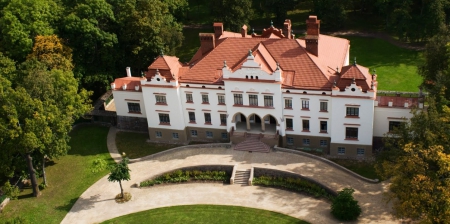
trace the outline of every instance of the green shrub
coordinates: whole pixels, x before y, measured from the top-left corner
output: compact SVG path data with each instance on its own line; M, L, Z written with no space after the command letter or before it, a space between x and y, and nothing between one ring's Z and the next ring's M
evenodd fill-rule
M16 186L12 186L8 180L2 188L2 190L6 196L10 198L11 200L15 200L19 198L18 197L20 193L19 188Z
M195 170L191 171L175 170L175 171L163 174L153 179L144 181L140 183L140 187L152 186L157 184L168 183L173 183L186 182L196 180L202 180L223 181L227 181L231 177L227 175L225 171L203 171Z
M304 179L296 178L288 178L268 176L262 176L253 178L253 184L262 186L275 187L285 188L291 190L299 192L303 192L316 197L321 197L326 198L332 200L333 196L320 186L314 183L308 181Z
M361 209L357 202L353 197L353 195L354 189L348 188L344 188L342 191L338 192L338 196L333 199L331 207L331 212L333 216L340 220L345 221L356 220L359 216L361 213Z

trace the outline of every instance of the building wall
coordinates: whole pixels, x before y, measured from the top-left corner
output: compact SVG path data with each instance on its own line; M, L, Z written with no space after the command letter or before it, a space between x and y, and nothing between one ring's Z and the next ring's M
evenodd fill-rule
M283 139L283 143L284 147L293 148L302 150L308 148L312 150L315 149L319 149L323 150L324 153L328 153L330 148L331 141L330 137L318 136L298 135L293 135L287 134ZM325 140L327 141L327 145L325 147L320 145L320 140ZM287 140L289 138L293 138L294 141L293 144L288 143ZM309 139L309 146L308 144L304 144L304 139Z
M139 117L145 118L146 116L146 111L144 99L142 92L138 91L131 91L113 90L114 101L115 103L117 116ZM130 113L128 109L128 102L133 103L139 103L140 105L141 113Z
M229 137L226 129L216 129L210 128L190 127L186 127L186 135L188 140L193 141L215 142L229 142ZM207 131L212 132L213 136L211 137L207 137L206 133ZM196 130L197 132L197 136L192 136L191 132L192 130ZM227 138L222 138L222 133L226 133L227 134Z
M380 107L376 106L378 107L374 107L374 119L373 136L378 137L383 137L385 133L389 132L389 121L395 121L404 122L408 119L412 118L413 115L410 108L392 107Z
M181 130L168 129L166 128L164 129L156 127L148 127L149 139L154 142L173 143L187 144L188 142L185 129ZM178 139L177 139L173 137L173 133L178 133ZM156 132L161 132L161 137L157 137Z
M334 157L349 158L357 159L360 158L370 158L372 155L372 145L353 144L337 143L331 143L330 147L330 151L329 155ZM338 147L344 147L345 149L345 154L342 155L338 154ZM364 149L364 155L357 155L357 149L359 148Z

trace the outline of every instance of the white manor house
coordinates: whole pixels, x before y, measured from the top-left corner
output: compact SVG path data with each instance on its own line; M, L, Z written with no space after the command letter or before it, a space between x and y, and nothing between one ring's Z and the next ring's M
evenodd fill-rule
M176 56L159 55L141 77L131 77L130 68L127 68L127 77L118 78L111 84L117 116L117 124L119 128L148 132L151 141L162 142L176 142L185 144L190 141L231 142L235 144L235 149L253 147L267 149L276 145L300 150L321 152L333 156L340 156L350 158L363 158L372 156L374 138L381 137L412 115L410 111L412 106L422 107L418 95L405 97L400 95L382 96L377 95L377 87L376 74L371 74L367 68L350 61L349 54L350 44L348 40L320 34L320 20L315 16L309 16L306 22L307 32L305 37L296 39L292 33L290 20L285 20L283 30L271 26L258 35L254 32L249 35L245 24L240 33L223 31L223 23L214 23L214 33L199 33L200 47L189 63L181 63Z

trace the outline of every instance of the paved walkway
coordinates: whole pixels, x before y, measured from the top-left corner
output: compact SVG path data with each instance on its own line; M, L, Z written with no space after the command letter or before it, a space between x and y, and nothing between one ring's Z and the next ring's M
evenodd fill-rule
M355 196L362 208L362 214L358 223L397 223L389 213L389 207L382 200L382 193L386 189L386 184L371 184L358 179L325 163L307 157L283 152L259 153L251 153L222 148L190 148L177 151L173 153L130 164L131 174L131 180L123 183L124 189L133 195L133 200L124 204L118 204L114 201L114 197L119 191L118 183L108 183L106 175L83 193L61 223L96 223L116 217L140 211L167 206L195 204L210 204L233 205L257 208L275 211L308 221L312 223L336 223L329 213L330 203L300 194L281 190L251 186L244 186L215 184L207 183L203 184L199 183L170 185L139 189L131 186L137 182L140 182L167 171L183 167L205 164L238 164L240 168L249 168L253 166L272 168L294 172L314 179L337 191L345 187L351 187L355 189Z

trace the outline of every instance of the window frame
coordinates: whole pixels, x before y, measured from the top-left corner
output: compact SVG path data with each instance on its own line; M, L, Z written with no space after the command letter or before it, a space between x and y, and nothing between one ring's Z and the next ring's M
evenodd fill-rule
M233 94L234 98L234 105L243 105L243 98L242 94Z
M156 104L161 105L167 105L167 103L166 96L164 95L155 95Z
M402 124L402 122L400 121L389 121L389 127L388 131L390 132L394 131L394 128L399 128ZM393 124L396 123L396 125Z
M292 137L286 137L286 144L289 145L294 145L294 138Z
M224 132L222 132L221 135L222 139L228 139L228 133Z
M305 146L310 146L310 139L308 138L303 138L302 141L302 145Z
M159 117L160 125L170 125L170 115L166 113L158 113Z
M213 132L211 131L207 131L205 132L206 138L213 138Z
M302 100L302 110L309 110L309 100L303 99Z
M173 132L172 134L172 138L175 139L179 139L179 133Z
M346 117L359 117L359 107L346 107Z
M160 131L155 131L155 137L158 138L162 138L162 132Z
M198 133L197 130L190 130L191 134L191 137L198 137Z
M320 101L320 112L327 112L328 110L328 102L326 101Z
M325 140L323 139L319 141L320 148L321 147L328 147L328 140Z
M131 102L127 102L128 112L129 113L141 113L140 103Z
M193 98L192 93L186 93L186 102L189 103L193 103Z
M264 106L267 107L273 107L273 96L269 95L264 95Z
M302 131L307 132L311 131L310 130L310 120L308 119L302 119Z
M293 130L293 119L291 118L287 118L285 119L286 121L286 130Z
M204 113L205 124L211 124L211 113Z
M202 94L202 104L209 104L209 98L208 94Z
M221 105L225 105L225 95L218 95L218 104Z
M189 123L196 123L196 119L195 112L189 111L188 113L189 119Z
M326 121L321 120L320 123L320 133L327 133L328 129L328 122ZM325 125L325 129L323 129L323 125Z
M358 131L359 131L357 127L346 127L345 132L345 139L350 140L357 140L358 138Z
M357 148L357 156L365 156L365 149L363 148ZM362 150L362 154L361 152Z
M337 151L337 155L345 155L346 153L346 148L344 147L338 147Z
M225 126L226 124L227 126L227 119L226 114L220 114L220 124Z
M250 94L248 95L249 99L249 105L252 106L258 106L258 95L252 94Z
M292 99L285 99L285 109L292 109Z

